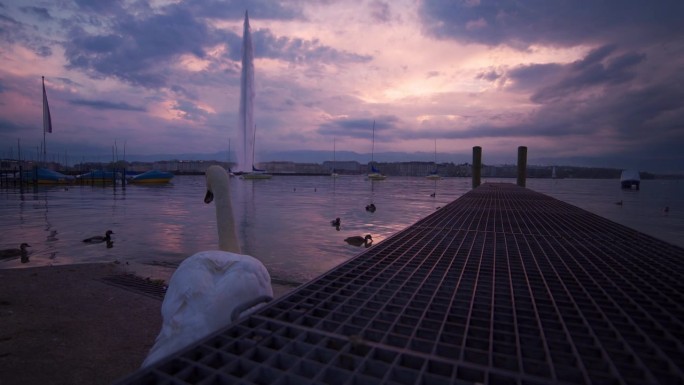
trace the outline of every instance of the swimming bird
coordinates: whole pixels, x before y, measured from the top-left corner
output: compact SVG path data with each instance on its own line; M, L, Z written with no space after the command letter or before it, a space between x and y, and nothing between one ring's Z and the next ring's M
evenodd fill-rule
M337 217L337 218L331 221L331 225L337 227L339 227L341 225L341 221L339 217Z
M105 234L105 236L95 236L84 239L83 242L92 244L106 242L111 240L111 234L115 234L111 230L107 230Z
M434 192L430 194L430 197L435 197L436 196L436 192Z
M28 254L27 247L30 247L30 245L26 243L21 243L19 248L13 248L0 250L0 259L6 259L10 258L19 257L26 258Z
M170 279L161 310L163 320L161 330L142 367L148 366L225 326L241 316L251 314L273 297L270 276L264 265L256 258L241 254L231 207L228 176L222 167L213 165L206 170L207 192L204 199L205 203L215 202L219 242L219 250L201 251L185 259L178 267Z
M372 203L368 205L367 205L365 209L370 212L375 212L376 210L376 206Z
M372 235L368 234L365 237L361 236L354 236L346 238L345 241L346 242L351 245L356 246L360 246L364 245L367 247L373 241L371 236Z
M617 202L614 203L617 205L621 206L623 205L623 201L621 200Z

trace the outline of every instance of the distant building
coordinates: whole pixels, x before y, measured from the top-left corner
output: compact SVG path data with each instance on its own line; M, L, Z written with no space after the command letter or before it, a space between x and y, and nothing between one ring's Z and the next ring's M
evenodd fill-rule
M333 168L339 173L349 173L351 174L362 173L362 168L360 163L356 161L323 161L322 167L328 172L332 172ZM363 169L365 171L365 165Z

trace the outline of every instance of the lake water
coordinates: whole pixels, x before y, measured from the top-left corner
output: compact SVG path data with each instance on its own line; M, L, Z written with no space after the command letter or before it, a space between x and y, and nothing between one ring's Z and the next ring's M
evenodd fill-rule
M19 268L37 266L119 261L126 268L144 277L168 279L175 266L188 256L202 250L216 249L218 243L214 204L203 204L205 189L204 176L178 176L168 185L112 187L83 186L27 188L22 192L15 188L0 190L0 249L16 247L23 241L31 245L28 264L17 259L0 261L0 268ZM266 266L274 279L294 283L307 282L364 250L343 242L348 236L372 234L375 244L449 203L470 190L471 178L447 178L437 181L414 177L391 177L386 180L371 182L360 176L275 176L269 180L245 180L230 178L234 212L244 253L258 257ZM529 179L526 186L684 248L684 181L642 181L641 191L626 191L619 189L619 180ZM102 244L83 244L82 239L95 235L103 235L108 228L114 231L112 249ZM341 228L337 229L329 224L336 217L341 217ZM373 213L367 212L364 206L373 202L378 210ZM482 181L514 183L514 179L490 179Z

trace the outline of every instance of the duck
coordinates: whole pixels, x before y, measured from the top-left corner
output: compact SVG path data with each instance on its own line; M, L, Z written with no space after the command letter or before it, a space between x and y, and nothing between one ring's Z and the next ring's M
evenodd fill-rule
M346 238L345 241L346 242L351 245L356 246L360 246L365 245L367 248L372 242L372 236L368 233L365 237L363 236L354 236Z
M199 251L183 260L170 278L161 308L162 324L160 332L141 367L146 367L157 362L237 320L253 313L273 298L273 291L268 270L257 258L242 254L236 230L231 203L228 176L224 168L213 164L205 171L207 190L203 201L207 204L215 202L219 241L218 250Z
M27 258L28 252L26 249L28 247L32 247L26 243L21 243L19 248L13 248L0 250L0 259L7 259L17 257Z
M98 243L107 242L111 240L111 234L114 234L114 232L110 230L106 230L105 236L95 236L87 238L82 241L85 243L94 244Z
M436 192L434 192L430 194L430 197L435 197L436 196Z
M375 212L376 210L376 206L372 203L368 205L367 205L365 209L370 212Z
M331 221L331 226L339 227L341 225L341 221L339 217L337 217L337 218Z

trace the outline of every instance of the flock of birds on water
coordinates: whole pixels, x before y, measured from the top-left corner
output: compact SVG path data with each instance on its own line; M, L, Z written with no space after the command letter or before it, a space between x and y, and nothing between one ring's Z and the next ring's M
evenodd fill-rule
M204 199L205 203L215 203L219 241L218 250L201 251L184 259L176 269L170 278L161 308L162 318L162 326L153 346L142 364L145 367L160 361L183 348L238 319L254 312L273 299L273 291L269 272L258 259L241 253L231 208L228 175L221 166L210 166L206 172L207 191ZM29 244L23 242L18 249L10 249L0 250L0 259L14 258L18 257L27 258ZM107 230L104 236L95 236L83 239L82 243L91 244L105 243L109 247L113 246L113 231ZM372 241L371 236L359 237L362 244ZM354 244L358 241L354 236L347 239L350 244Z
M238 319L251 314L263 306L274 297L269 272L258 259L241 253L235 225L233 219L227 171L219 166L210 166L206 172L207 191L204 200L206 204L215 202L219 244L218 250L202 251L185 258L171 276L161 308L162 318L162 326L153 346L142 364L142 368L154 364ZM0 259L26 256L29 245L23 242L18 249L0 250ZM373 241L371 235L347 237L344 241L351 245L368 247ZM89 244L106 243L108 247L112 247L111 230L107 230L104 236L93 236L82 241ZM331 225L339 229L342 220L338 217L331 221ZM371 203L365 209L373 213L377 208ZM623 205L621 200L615 204Z
M29 263L29 253L27 248L32 247L27 243L24 242L20 244L19 248L12 248L0 250L0 260L7 261L19 258L22 263ZM107 230L104 236L93 236L85 239L81 242L88 244L93 244L106 243L107 248L113 248L113 241L110 235L114 234L112 230ZM53 231L48 238L50 240L56 240L55 235L57 231Z

